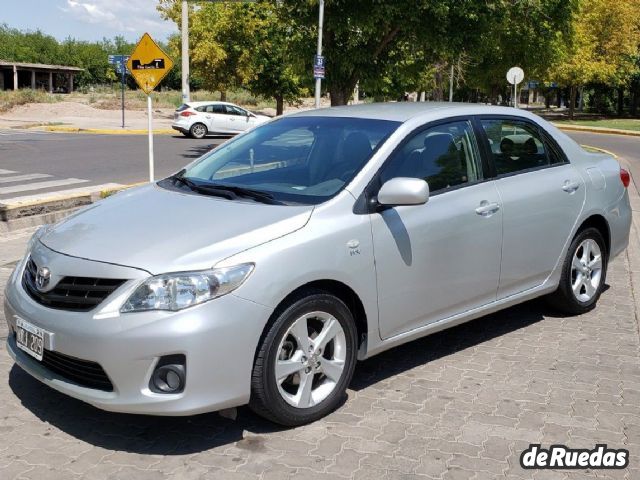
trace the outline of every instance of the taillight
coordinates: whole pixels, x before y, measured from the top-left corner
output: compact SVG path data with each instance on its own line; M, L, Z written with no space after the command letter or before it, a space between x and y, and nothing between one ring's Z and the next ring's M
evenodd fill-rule
M629 186L630 182L630 173L625 169L624 168L620 168L620 178L623 185L626 189Z
M196 115L196 113L188 111L184 111L179 115L183 117L188 117L194 115Z

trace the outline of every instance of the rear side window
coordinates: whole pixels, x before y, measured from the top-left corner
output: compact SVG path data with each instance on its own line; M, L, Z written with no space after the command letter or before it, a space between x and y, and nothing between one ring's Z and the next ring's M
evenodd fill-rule
M526 122L507 119L482 119L481 123L489 144L490 153L498 175L505 175L517 173L523 171L547 166L553 163L562 163L558 156L549 150L543 141L537 128Z

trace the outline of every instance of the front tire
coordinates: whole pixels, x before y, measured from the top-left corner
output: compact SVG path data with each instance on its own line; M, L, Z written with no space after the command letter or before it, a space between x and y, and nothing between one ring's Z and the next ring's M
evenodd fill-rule
M206 136L208 132L207 128L204 124L200 123L194 123L190 128L189 132L192 138L198 139L202 139Z
M578 315L589 311L594 308L603 290L606 278L606 273L608 265L608 260L605 242L599 230L592 228L587 228L576 235L569 248L563 266L560 282L557 290L549 296L550 303L554 308L571 315Z
M253 367L250 407L258 414L274 422L287 426L298 426L317 420L337 408L345 397L346 389L352 378L356 361L357 335L354 319L348 307L337 297L318 290L310 290L297 297L276 315L275 321L271 324L259 347Z

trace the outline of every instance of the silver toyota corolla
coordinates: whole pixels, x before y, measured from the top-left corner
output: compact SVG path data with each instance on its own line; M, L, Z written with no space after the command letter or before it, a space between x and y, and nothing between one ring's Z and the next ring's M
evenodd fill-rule
M563 311L577 315L594 307L603 289L608 262L627 247L631 217L627 188L630 175L610 156L586 151L543 119L516 109L456 104L407 103L352 106L304 112L278 119L234 138L163 181L125 191L93 205L55 225L38 229L8 283L4 308L9 327L8 350L20 367L52 388L106 410L159 415L188 415L246 404L265 417L285 425L297 425L320 418L338 406L352 377L355 363L394 346L542 295Z

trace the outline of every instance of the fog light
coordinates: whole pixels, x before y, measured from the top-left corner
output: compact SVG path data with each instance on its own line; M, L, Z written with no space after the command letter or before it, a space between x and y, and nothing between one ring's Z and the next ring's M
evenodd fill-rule
M184 355L168 355L160 358L152 375L149 384L150 390L156 393L179 393L184 390L186 379L186 360Z

